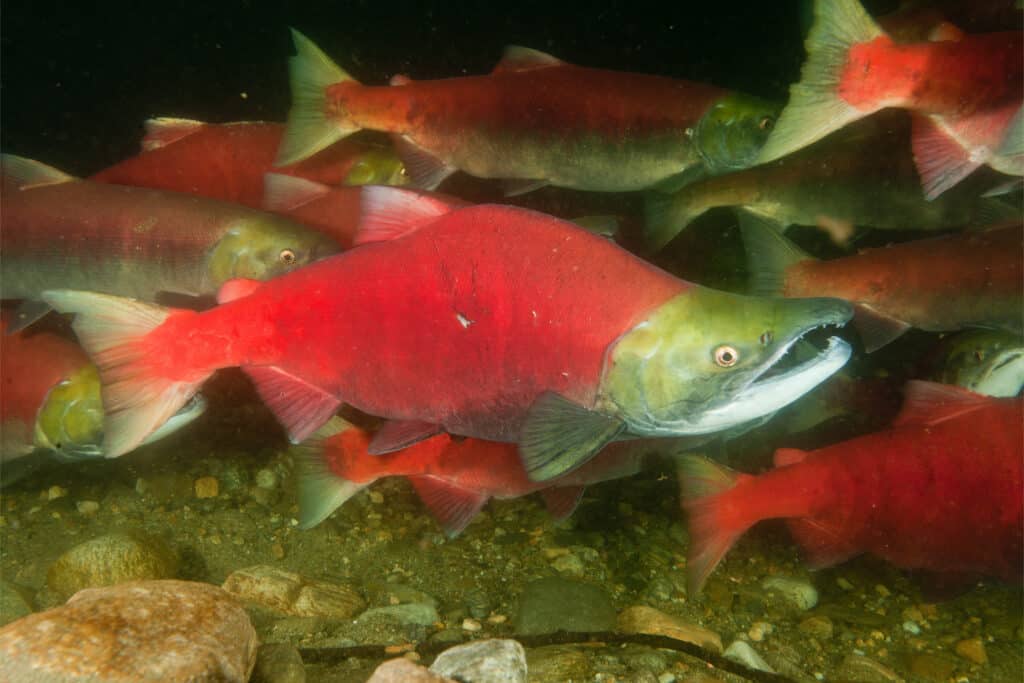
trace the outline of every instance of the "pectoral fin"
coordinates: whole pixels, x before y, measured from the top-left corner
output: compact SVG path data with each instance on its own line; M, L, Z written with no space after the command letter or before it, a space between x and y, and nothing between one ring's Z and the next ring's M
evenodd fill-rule
M908 323L886 315L866 305L859 304L855 305L855 312L853 321L864 343L865 348L869 353L881 348L894 340L911 328Z
M553 392L545 392L532 405L527 415L521 432L519 444L520 457L529 476L534 481L545 481L566 473L580 466L625 430L625 424L619 419L589 410Z
M42 301L34 300L23 300L15 310L6 330L7 334L13 334L29 327L43 317L53 309L49 305Z

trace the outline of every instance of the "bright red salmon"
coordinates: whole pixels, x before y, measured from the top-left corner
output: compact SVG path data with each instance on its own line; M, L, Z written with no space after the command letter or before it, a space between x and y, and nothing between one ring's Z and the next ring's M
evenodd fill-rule
M832 296L848 300L855 305L854 321L869 352L880 348L913 327L936 332L975 327L995 328L1024 334L1024 227L1019 223L977 232L965 233L863 250L857 254L826 261L815 260L772 228L741 215L741 226L748 254L753 292L760 295L780 294L787 297Z
M45 299L61 311L78 313L74 328L100 369L108 415L106 451L123 453L157 427L219 367L243 366L296 443L313 433L344 401L365 412L399 421L382 428L372 450L379 453L405 446L439 431L519 443L531 477L543 481L573 469L614 439L714 433L758 419L806 393L846 362L850 347L837 338L808 361L778 374L762 377L800 337L815 327L845 324L852 312L848 304L832 299L759 299L710 290L675 278L602 238L561 220L515 207L485 205L453 209L435 196L377 186L365 188L362 246L265 283L230 283L220 292L223 305L202 313L166 309L108 296L62 290L49 292Z
M773 160L807 145L853 121L887 107L900 107L916 112L913 137L914 156L927 198L934 198L984 163L1009 174L1024 175L1024 123L1021 112L1024 84L1024 36L1020 31L962 36L958 39L906 44L896 43L878 27L857 0L816 0L816 19L806 41L807 55L800 82L792 86L790 101L760 153L761 162Z
M535 50L511 46L492 74L419 82L403 77L393 78L390 86L372 87L358 83L304 36L292 31L298 55L290 60L293 103L278 162L291 164L360 129L392 133L410 176L419 187L432 190L454 171L461 170L478 177L515 180L509 193L520 193L545 185L597 191L643 190L671 178L683 179L750 166L777 114L777 105L708 85L648 75L592 69L572 65Z
M155 188L197 195L241 204L255 208L263 208L264 174L270 171L334 186L344 184L402 184L401 164L390 150L351 140L330 146L314 156L296 164L275 168L273 163L285 129L284 124L261 122L244 122L216 124L178 118L157 118L146 121L146 135L142 142L143 152L95 174L89 179L100 182Z
M469 438L456 439L447 434L440 434L393 453L374 457L368 451L373 436L339 418L332 418L314 437L296 449L305 460L299 487L300 525L304 528L315 526L355 493L383 477L400 476L408 478L427 507L449 535L459 534L490 498L509 499L540 492L551 514L561 520L574 511L586 486L613 479L632 476L641 470L646 456L658 447L647 440L611 444L587 463L569 474L541 483L531 481L524 469L515 444Z
M904 409L890 429L810 452L782 448L775 453L776 470L757 476L736 473L702 458L684 457L680 472L684 508L689 512L691 536L688 564L690 593L695 594L734 542L750 527L764 519L784 518L813 567L830 566L865 552L877 555L902 568L965 576L987 575L1018 582L1022 577L1024 545L1024 405L1021 398L996 399L945 385L916 381L906 384Z

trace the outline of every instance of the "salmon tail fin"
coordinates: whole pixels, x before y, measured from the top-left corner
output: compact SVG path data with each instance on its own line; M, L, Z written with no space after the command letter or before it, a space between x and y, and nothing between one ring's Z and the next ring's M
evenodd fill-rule
M747 257L747 264L749 276L749 294L756 296L780 296L784 289L787 269L793 265L813 258L784 236L776 224L744 211L740 210L737 214Z
M296 458L299 471L298 493L299 509L299 527L304 530L317 526L354 495L369 485L373 480L359 483L350 480L332 470L328 463L328 449L336 447L346 447L346 443L335 437L351 430L361 431L341 417L333 417L304 442L291 449ZM361 441L365 448L366 438Z
M189 402L209 373L188 382L158 375L149 360L152 354L160 351L146 342L149 334L163 323L174 310L129 299L94 293L66 290L48 290L41 297L58 312L76 314L73 327L79 340L99 370L105 414L103 452L109 459L127 453L143 443Z
M684 189L672 194L667 194L657 191L649 191L644 198L644 212L645 216L644 235L648 248L657 252L666 246L691 223L706 211L708 207L692 200L694 194Z
M1013 158L1018 160L1024 156L1024 105L1016 112L1009 125L997 153L1001 156Z
M3 153L0 157L0 170L5 185L11 184L15 188L22 190L49 185L59 184L75 180L74 177L40 162L11 154Z
M359 127L336 117L329 117L327 111L327 90L329 86L345 81L355 82L351 76L337 65L311 41L295 29L290 29L297 54L289 59L289 69L292 98L287 127L275 162L277 166L292 164L313 155L337 141L359 130Z
M687 595L694 596L698 594L709 576L735 542L749 528L750 523L736 524L723 513L723 494L735 487L746 475L734 472L704 457L688 455L679 458L678 467L682 506L688 511L690 542L687 558Z
M856 44L870 41L882 35L882 31L857 0L818 0L815 4L815 19L805 43L807 55L801 74L801 79L791 87L789 101L779 118L774 129L760 152L759 159L762 163L779 158L804 147L855 120L870 114L869 110L856 108L839 97L839 86L850 48Z

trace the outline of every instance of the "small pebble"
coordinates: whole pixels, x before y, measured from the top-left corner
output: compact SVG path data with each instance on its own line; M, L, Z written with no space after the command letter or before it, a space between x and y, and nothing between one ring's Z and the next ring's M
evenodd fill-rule
M286 554L285 550L281 543L274 543L271 547L271 552L274 558L280 560L285 558Z
M471 618L465 618L462 623L462 629L466 631L473 632L477 632L482 630L482 625L478 620Z
M378 491L369 491L369 497L370 501L374 504L381 504L384 502L384 498L383 494Z
M68 495L68 489L58 485L56 485L49 487L46 492L46 497L48 501L53 501Z
M219 483L216 477L206 476L195 480L194 485L194 489L196 497L202 499L215 498L219 493Z
M270 490L277 488L279 481L277 474L272 470L267 468L263 468L256 472L255 481L258 488Z
M805 611L814 607L818 601L818 593L814 586L805 580L779 576L772 576L764 579L761 583L762 588L767 591L775 593L787 603L800 610Z
M830 617L816 615L807 618L800 622L799 627L800 632L820 640L829 640L833 635L834 627Z
M675 683L677 680L676 676L670 672L664 672L658 676L658 683Z
M921 629L919 625L914 621L910 620L903 621L902 627L905 632L915 635L921 634Z
M955 646L955 652L960 656L968 660L977 664L986 664L988 661L986 650L983 641L979 636L958 641Z
M725 658L744 665L750 668L771 673L775 672L768 663L747 643L741 640L736 640L727 647L723 654Z
M879 596L883 598L887 598L891 595L891 591L885 586L881 584L876 584L874 589Z
M843 577L838 577L836 580L837 585L843 590L849 591L854 589L854 585L850 581Z
M488 622L492 624L502 624L506 622L508 618L507 615L501 614L491 614L487 619Z
M761 621L758 621L753 623L748 631L748 635L753 641L758 642L762 641L766 635L773 633L774 628L772 624Z
M85 515L92 515L99 511L100 507L99 502L86 500L87 501L79 501L76 503L76 507L79 513Z

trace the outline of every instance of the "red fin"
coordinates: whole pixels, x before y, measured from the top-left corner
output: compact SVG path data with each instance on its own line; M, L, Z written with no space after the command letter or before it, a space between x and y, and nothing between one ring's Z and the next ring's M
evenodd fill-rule
M991 405L996 399L969 391L960 387L921 380L912 380L907 382L904 388L904 402L900 412L893 422L893 426L918 425L933 425Z
M355 245L396 239L432 223L441 216L467 205L463 202L438 195L414 190L384 186L367 186L362 189L361 202L361 215L359 227L354 239Z
M866 351L870 353L890 343L911 328L909 324L881 313L864 304L855 304L854 309L854 317L853 322L863 341Z
M374 435L366 452L371 455L381 455L400 450L436 435L442 431L439 425L420 421L408 420L406 421L387 421Z
M458 169L448 165L404 136L394 135L393 139L396 151L403 163L411 181L416 187L427 190L434 190L449 176Z
M981 161L972 159L970 152L966 149L932 118L916 113L912 117L912 140L913 154L926 199L932 200L955 185L981 165Z
M750 527L747 523L735 524L723 515L722 495L734 487L746 476L732 471L703 457L683 456L679 461L679 474L682 504L689 517L690 544L687 555L687 590L691 597L699 593L708 577L734 543Z
M581 486L567 486L565 487L555 487L541 490L540 494L550 515L556 520L563 520L572 515L581 500L585 487Z
M141 145L142 151L150 151L164 147L171 144L196 132L207 125L203 122L189 119L169 117L159 117L146 120L144 124L145 132Z
M549 54L530 48L520 46L510 45L505 48L502 58L492 71L492 73L502 73L526 71L557 66L565 66L567 63Z
M403 74L394 74L389 80L389 85L394 86L402 86L407 85L413 82L413 79L407 75Z
M793 465L804 461L808 455L808 452L799 449L789 448L780 448L775 450L773 458L773 463L775 467L783 467Z
M289 211L319 198L331 192L331 187L307 179L289 175L273 173L265 173L264 178L264 195L262 205L266 210L278 212Z
M453 537L462 532L472 519L482 508L488 499L485 494L456 486L440 479L429 476L412 476L408 478L424 503L449 536Z
M853 546L842 538L843 537L826 525L807 518L793 518L787 520L790 531L798 543L804 550L807 563L813 568L818 569L836 565L861 553L862 549Z
M929 33L928 40L932 42L959 42L964 38L965 32L955 25L947 21L942 21L934 26Z
M252 380L259 394L286 430L292 443L301 443L331 418L338 409L341 403L339 399L320 388L312 385L274 366L246 366L242 368Z
M258 289L263 283L259 280L244 278L236 278L227 281L222 285L217 294L217 304L223 304L248 296Z

